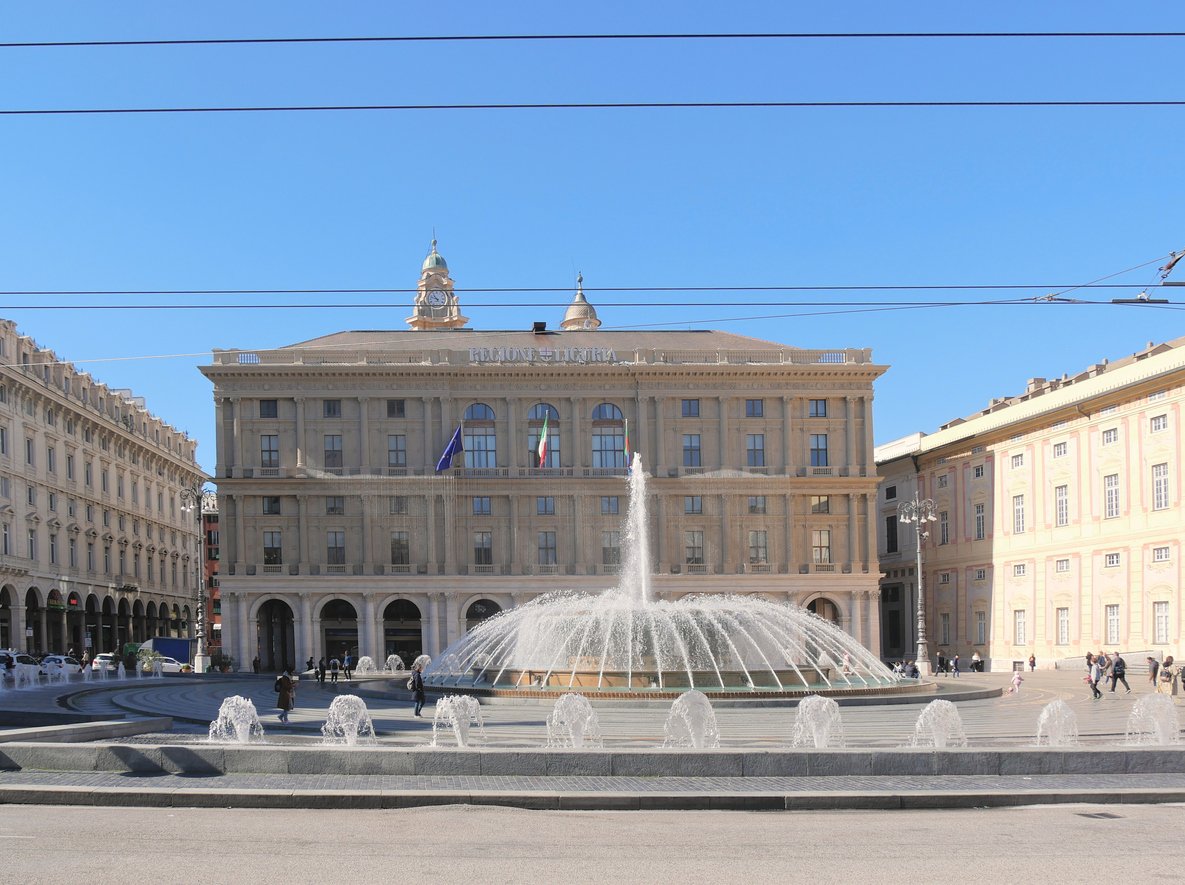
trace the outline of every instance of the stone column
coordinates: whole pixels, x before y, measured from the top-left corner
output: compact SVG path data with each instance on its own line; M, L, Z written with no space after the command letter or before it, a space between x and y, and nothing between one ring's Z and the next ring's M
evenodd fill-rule
M788 573L793 574L799 571L796 560L794 544L792 539L794 518L793 509L793 497L789 494L783 495L784 521L783 527L784 541L784 559ZM772 501L767 501L767 506L772 505Z
M375 637L376 605L373 593L366 593L363 597L363 606L362 621L358 632L360 649L359 656L367 655L376 661L377 667L378 657L375 645Z
M38 609L37 625L34 638L36 649L44 653L48 653L49 649L48 638L48 611L44 606ZM118 620L118 613L116 616Z
M239 638L239 652L237 661L239 672L251 672L251 662L257 652L257 632L254 619L249 617L249 600L247 596L242 594L236 594L238 614Z
M732 557L731 533L734 523L727 510L728 506L728 496L722 494L717 497L720 516L720 562L721 572L725 574L732 574L736 572L735 563Z
M237 594L225 591L220 594L222 609L222 653L237 660L242 659L236 645L239 639L238 630ZM155 635L161 632L156 621L151 618L147 623L151 635ZM85 643L85 618L84 620L84 645Z
M872 418L873 400L873 394L869 393L862 400L864 449L863 454L861 476L876 476L875 462L873 422ZM875 541L872 547L875 551Z
M661 397L655 397L655 432L653 464L653 476L658 477L663 469L664 459L664 449L666 445L666 437L664 423L664 407L666 400Z
M857 475L857 452L855 446L855 426L856 420L855 411L856 397L849 396L844 399L846 404L845 417L846 453L845 462L846 468L844 475L849 476Z
M445 627L445 635L442 648L446 648L459 638L461 631L459 620L459 612L456 607L456 603L446 594L440 594L439 599L442 612L441 618Z
M865 507L864 553L862 563L862 569L864 573L868 573L872 570L872 566L877 563L877 528L876 493L867 493L863 496Z
M451 486L444 496L444 507L443 511L444 523L444 543L443 574L452 575L458 574L455 535L456 507L456 497Z
M570 464L575 470L576 475L580 474L580 469L589 465L589 461L584 454L584 441L581 426L582 399L578 397L571 397L571 447Z
M305 397L294 397L296 412L296 437L295 441L296 453L296 464L298 468L306 466L307 462L305 450L306 443L305 436Z
M845 569L850 572L854 570L854 563L858 560L857 536L857 522L858 518L857 505L858 495L849 492L847 496L848 520L848 534L847 549L844 561Z
M783 407L782 458L783 472L787 475L793 475L793 448L791 442L792 425L791 418L791 407L792 399L788 396L782 396L782 403Z
M582 503L583 499L580 495L573 495L570 499L573 514L572 525L571 554L569 558L574 567L574 573L580 575L587 574L589 570L583 556L583 539L584 523Z
M310 564L312 560L311 551L311 545L307 533L309 529L308 499L306 495L302 494L297 496L298 520L296 533L297 537L297 553L299 573L306 576L311 573Z
M360 472L365 475L370 473L373 467L370 456L369 417L368 413L370 398L359 396L358 401L360 411L359 422L360 439L359 444L359 462Z
M226 420L226 397L215 397L216 458L215 473L216 477L224 477L229 475L229 469L231 465L231 447L227 443L225 436L227 427ZM79 471L85 469L82 465L83 459L79 457ZM147 458L144 468L147 469Z
M232 431L231 444L229 448L229 466L235 468L242 467L242 437L240 397L229 397L232 422Z
M231 508L234 520L234 535L236 547L233 560L236 566L236 574L241 575L245 574L245 566L248 554L246 540L245 516L242 495L227 495L225 499L228 504L233 504ZM162 565L161 582L163 586L164 577Z
M515 413L515 399L507 395L505 399L506 407L505 411L507 431L506 435L508 451L500 460L509 468L509 475L516 475L516 469L520 464L522 457L517 440L517 423ZM529 459L526 466L530 466Z
M421 424L423 436L424 460L430 473L435 466L437 454L433 449L431 428L432 424L431 417L431 408L432 400L428 397L422 397L423 417Z
M316 661L319 655L314 642L312 623L312 602L307 594L301 594L299 600L298 629L294 631L298 637L300 648L297 658L297 665L300 669L308 658L312 657Z
M440 626L440 607L439 602L441 593L431 593L427 598L428 619L427 624L427 636L424 643L424 652L435 659L439 654L441 649L440 642L441 631Z
M719 450L718 467L722 469L727 467L729 463L728 450L727 419L727 411L729 402L729 398L720 395L719 400L718 440Z
M651 509L655 535L654 554L658 573L663 574L669 573L670 561L668 548L669 542L665 517L665 496L658 494L652 495Z
M865 644L863 636L864 628L861 607L865 594L860 591L851 591L850 596L850 603L851 619L848 627L848 631L860 644Z
M372 505L372 496L363 494L360 498L361 507L362 551L362 574L372 576L375 572L375 562L372 554L373 540L371 535L373 524L371 509Z
M869 635L866 645L878 658L882 657L881 603L879 590L868 591L869 611Z
M440 573L439 561L437 553L436 510L436 495L431 493L425 496L426 513L425 522L426 544L426 561L427 573L431 575Z

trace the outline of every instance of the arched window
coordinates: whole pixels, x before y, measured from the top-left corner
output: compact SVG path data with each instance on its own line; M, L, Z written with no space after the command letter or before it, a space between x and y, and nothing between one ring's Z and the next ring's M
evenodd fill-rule
M627 467L625 449L624 419L620 408L610 403L601 403L594 408L592 415L592 468L597 469L621 469Z
M464 427L463 440L466 468L491 469L497 466L495 414L491 407L483 403L474 403L467 408L464 414Z
M466 612L466 631L470 631L483 621L499 613L501 609L497 603L488 599L480 599L469 606Z
M561 466L560 453L559 413L554 406L546 403L539 403L531 407L528 414L528 438L529 450L527 463L533 467L546 468L557 468ZM539 459L540 439L545 423L547 428L547 434L543 459Z

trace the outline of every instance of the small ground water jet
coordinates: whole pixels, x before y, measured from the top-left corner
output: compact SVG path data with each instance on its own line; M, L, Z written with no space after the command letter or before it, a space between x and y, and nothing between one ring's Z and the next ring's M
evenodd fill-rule
M17 666L13 672L13 687L16 689L24 689L36 687L37 670L25 666Z
M587 699L582 695L574 693L566 693L557 700L552 712L547 716L548 748L571 748L578 749L588 746L602 747L603 743L598 716Z
M715 715L710 703L704 694L696 690L691 690L683 694L674 701L664 727L665 736L663 747L706 749L720 748L720 735Z
M163 677L163 661L159 658L154 658L151 663L151 671L152 677Z
M122 680L126 678L127 674L126 668L122 660L117 667L117 679Z
M208 740L214 742L243 744L263 741L264 733L254 703L249 699L236 695L224 699L220 706L217 719L210 724Z
M377 671L373 658L369 656L363 656L358 659L357 664L353 671L355 674L368 675L374 675Z
M950 747L967 747L967 741L958 709L952 702L945 700L933 700L923 709L916 722L912 745L919 748L931 747L935 749L944 749Z
M1038 718L1036 741L1038 746L1062 747L1079 745L1079 737L1077 716L1065 701L1058 699L1046 704Z
M794 747L806 746L821 749L829 747L843 748L844 744L844 736L842 722L838 703L832 699L818 695L810 695L802 700L797 707L792 743Z
M377 741L372 721L365 703L361 698L354 695L341 695L334 698L329 708L326 721L321 730L324 744L353 746L358 745L376 745Z
M1180 727L1178 713L1171 696L1157 693L1140 698L1134 705L1126 725L1126 743L1133 744L1168 745L1179 743L1180 737Z
M449 695L436 701L433 725L432 746L438 746L437 737L438 729L452 729L458 747L465 748L469 746L471 726L476 725L484 741L484 724L478 700L470 696L458 695Z
M385 667L386 670L393 673L404 671L404 663L401 657L396 654L392 654L387 657Z

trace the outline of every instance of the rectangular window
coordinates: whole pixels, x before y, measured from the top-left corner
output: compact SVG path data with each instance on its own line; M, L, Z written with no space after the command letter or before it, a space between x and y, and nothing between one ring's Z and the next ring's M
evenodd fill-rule
M808 416L814 418L823 418L827 417L827 399L811 399L808 403Z
M402 530L390 532L390 561L393 566L410 566L410 536L408 531Z
M536 501L536 511L537 515L555 515L555 498L552 496L537 496Z
M982 646L986 644L986 611L975 611L977 644Z
M897 495L897 490L895 485L891 486L886 486L885 491L885 496L886 500L894 500Z
M939 583L947 586L950 582L950 572L941 572L939 575Z
M750 530L748 534L749 540L749 565L768 564L768 551L767 532L764 530Z
M1114 444L1118 441L1118 428L1110 428L1102 431L1102 443L1104 446Z
M1055 495L1055 526L1067 526L1069 522L1068 485L1060 485L1055 487L1054 491Z
M278 401L275 399L263 399L259 401L259 418L269 418L274 419L278 417Z
M1023 577L1026 575L1027 571L1026 563L1016 563L1013 567L1013 573L1014 577Z
M281 515L281 505L279 496L264 496L262 499L262 513L265 515Z
M831 558L830 530L812 530L812 556L814 564L830 564Z
M681 405L681 415L685 418L696 418L700 417L700 399L683 399Z
M492 566L492 533L488 531L474 532L474 564L477 566Z
M1024 453L1012 455L1011 460L1011 468L1020 468L1024 466Z
M684 514L702 514L703 510L702 505L702 496L684 496Z
M260 466L265 469L274 469L280 467L279 450L279 438L278 434L262 434L260 437Z
M37 496L37 488L31 485L27 487L27 505L32 506L36 506Z
M829 496L826 495L818 496L819 495L810 497L810 512L813 514L826 514L830 512L829 507Z
M406 447L406 436L402 434L397 434L393 435L388 435L388 467L393 468L401 468L406 467L407 462Z
M1118 604L1110 604L1105 606L1106 630L1106 641L1108 645L1114 647L1120 642L1120 616Z
M987 573L985 568L979 568L975 570L975 581L982 581L986 580L986 575Z
M335 469L341 469L343 465L342 446L342 436L339 434L327 434L323 436L324 442L324 468L328 470Z
M983 540L986 536L986 516L984 503L978 503L974 505L974 524L975 540Z
M1069 645L1070 637L1069 607L1060 607L1056 609L1057 645L1063 646Z
M263 547L264 565L282 565L283 560L282 553L282 533L279 531L263 531Z
M1169 616L1169 602L1165 601L1157 601L1153 603L1154 627L1154 642L1157 644L1166 644L1170 641L1169 634L1170 625Z
M745 404L745 416L748 418L759 418L764 416L764 401L761 399L746 399Z
M48 509L52 512L56 512L57 508L57 495L53 492L48 492Z
M34 444L33 440L28 438L25 440L26 446L25 445L26 455L26 463L32 466L35 462L34 457Z
M326 515L344 515L345 511L344 496L325 496L325 511Z
M323 401L323 417L328 418L340 418L342 413L341 408L341 399L327 399Z
M37 561L37 542L36 529L29 529L27 536L27 557L32 560Z
M690 566L700 566L704 565L704 552L703 531L684 531L685 563Z
M751 514L764 514L767 512L766 507L766 496L748 496L748 512Z
M619 566L621 561L620 550L620 532L615 530L606 530L601 532L602 542L602 564L606 566Z
M698 467L702 466L701 434L682 434L683 464L684 467Z
M1053 457L1058 458L1065 457L1068 449L1068 444L1065 442L1058 442L1053 445Z
M408 500L407 496L389 496L389 515L404 515L408 513Z
M406 417L405 399L386 399L386 414L387 418L394 418L401 419Z
M939 539L938 544L945 545L949 543L949 513L946 511L941 511L939 515Z
M1104 477L1105 505L1105 518L1116 518L1120 516L1119 483L1119 474L1109 474Z
M1013 530L1014 534L1020 534L1025 532L1025 508L1024 495L1017 495L1012 498L1013 503L1014 525Z
M941 475L937 477L937 482L936 484L938 489L944 489L948 487L948 475Z
M0 455L8 455L7 442L7 428L0 428Z
M1152 468L1153 490L1153 510L1161 510L1169 508L1169 488L1168 467L1167 463L1154 464Z
M973 469L973 477L976 479L980 479L984 477L984 465L975 465Z
M72 537L68 539L68 563L70 568L77 568L77 546L76 539ZM137 566L136 575L137 579L139 576L139 571ZM140 554L136 554L137 559Z
M824 467L829 465L828 452L828 434L810 434L810 462L812 467Z
M600 511L602 515L617 515L619 512L619 496L600 496Z
M331 530L327 532L327 564L332 565L344 565L346 561L345 540L345 535L344 531L336 530Z
M1157 433L1166 430L1168 425L1167 415L1159 415L1157 416L1153 416L1150 420L1150 431L1153 433Z
M895 554L899 552L898 529L899 520L895 515L884 516L885 526L885 550L886 554Z
M1055 561L1055 572L1060 573L1068 573L1070 570L1070 562L1069 558L1060 558Z
M12 553L12 549L11 526L6 522L2 527L2 537L0 537L0 551L4 555L9 557Z
M486 516L491 515L491 498L488 496L474 496L472 499L472 515Z
M950 617L949 613L940 613L940 644L945 645L950 645Z
M1158 401L1164 399L1167 395L1167 390L1159 390L1161 391L1156 391L1148 395L1148 401Z
M92 463L89 461L84 461L84 482L87 487L93 487L93 474Z
M46 460L47 470L52 473L56 473L56 450L52 447L47 447L46 456ZM122 497L122 488L119 495Z
M1026 611L1022 609L1018 609L1013 611L1014 619L1014 645L1023 646L1027 645L1026 615Z
M538 564L544 566L553 566L557 564L556 531L541 531L537 533Z
M765 438L764 434L746 434L746 464L750 467L765 467L765 450L764 446Z
M1153 562L1165 562L1170 560L1170 547L1166 546L1153 547Z
M1121 557L1120 553L1114 552L1105 554L1105 567L1111 568L1112 567L1118 567L1121 561Z

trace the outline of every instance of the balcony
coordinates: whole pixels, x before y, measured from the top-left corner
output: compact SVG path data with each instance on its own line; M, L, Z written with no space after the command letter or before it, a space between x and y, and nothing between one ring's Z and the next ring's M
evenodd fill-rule
M281 574L283 571L283 564L266 564L262 566L262 574Z
M836 570L836 565L832 563L815 563L812 570L816 573L834 573Z
M700 575L704 575L708 574L708 566L705 564L686 564L685 569L687 574Z
M755 574L767 574L771 573L771 565L767 562L757 562L755 563L745 563L742 567L744 572Z

